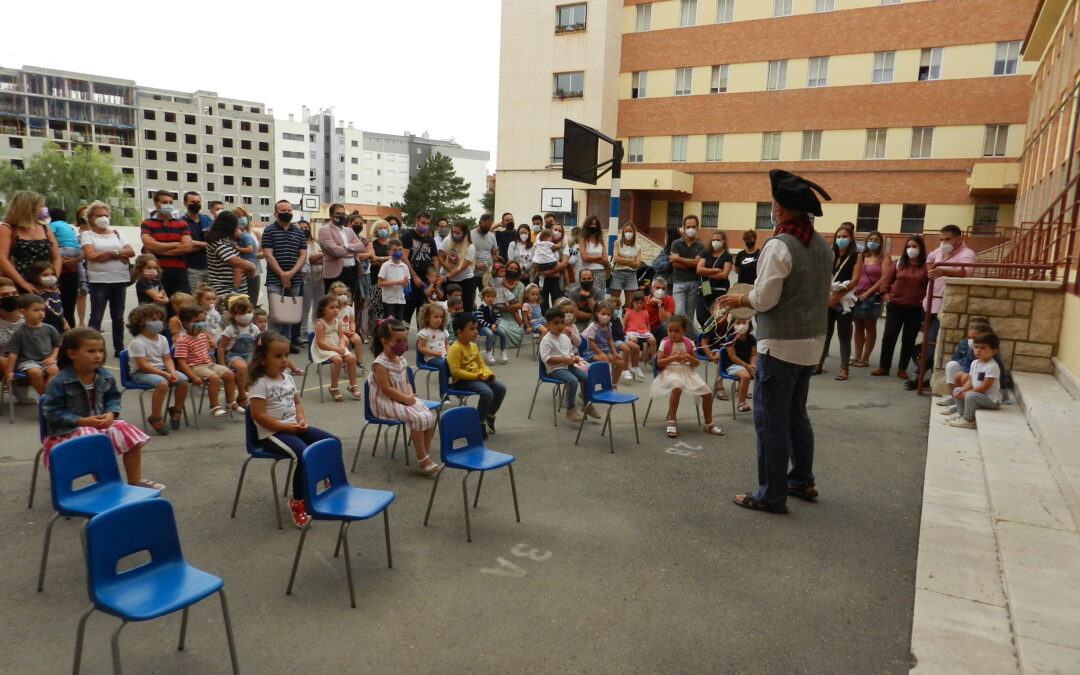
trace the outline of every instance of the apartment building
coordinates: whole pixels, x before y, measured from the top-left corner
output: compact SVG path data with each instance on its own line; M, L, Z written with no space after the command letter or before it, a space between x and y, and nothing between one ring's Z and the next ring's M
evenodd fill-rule
M574 217L608 214L606 184L594 190L561 181L562 121L568 117L620 138L625 150L620 218L656 230L697 213L705 226L734 230L769 227L768 169L780 167L802 174L825 186L834 198L817 224L823 231L850 220L862 231L914 232L951 223L988 233L1012 222L1034 65L1020 60L1020 47L1037 0L596 0L574 3L503 0L497 211L534 208L542 187L575 187Z

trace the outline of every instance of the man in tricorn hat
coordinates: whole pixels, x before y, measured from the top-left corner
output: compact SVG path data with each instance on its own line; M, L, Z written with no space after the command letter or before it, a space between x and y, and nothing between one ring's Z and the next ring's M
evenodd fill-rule
M758 359L755 389L754 421L757 434L758 489L735 496L734 503L747 509L787 514L786 497L791 495L811 502L818 497L813 471L814 435L806 409L810 376L823 348L833 255L828 243L814 230L810 215L823 215L817 193L827 200L831 199L824 189L807 180L783 170L771 170L772 203L771 218L775 228L774 236L767 240L760 253L754 290L744 295L725 295L718 301L726 308L750 307L756 310ZM788 470L789 456L793 467Z

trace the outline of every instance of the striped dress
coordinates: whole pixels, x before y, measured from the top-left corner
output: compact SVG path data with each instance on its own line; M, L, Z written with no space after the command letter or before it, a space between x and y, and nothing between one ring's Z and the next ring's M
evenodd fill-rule
M369 404L374 415L383 419L401 421L412 430L423 431L435 427L436 417L418 397L413 405L407 406L392 399L383 392L374 379L375 366L379 366L387 370L390 386L395 390L401 392L413 391L408 381L406 359L400 356L394 363L384 351L373 362L372 374L369 378Z

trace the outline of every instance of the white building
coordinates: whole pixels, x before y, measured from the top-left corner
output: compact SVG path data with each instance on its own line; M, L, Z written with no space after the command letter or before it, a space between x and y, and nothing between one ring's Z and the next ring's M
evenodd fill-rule
M284 199L289 200L298 211L300 205L300 195L311 192L309 147L308 136L308 124L304 121L297 121L291 113L286 120L275 120L276 147L275 168L275 202Z

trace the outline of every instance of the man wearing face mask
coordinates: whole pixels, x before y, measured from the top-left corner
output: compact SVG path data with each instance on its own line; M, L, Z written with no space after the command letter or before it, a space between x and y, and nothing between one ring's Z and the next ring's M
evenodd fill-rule
M570 286L567 290L566 297L575 302L575 317L579 330L583 330L593 317L595 304L604 301L604 293L602 289L596 286L593 271L588 269L582 269L579 276L579 282Z
M436 231L434 236L434 240L436 245L436 250L440 250L444 241L450 236L450 222L444 217L439 217L436 222Z
M931 303L929 328L927 337L930 343L936 342L940 325L938 317L945 288L945 277L967 277L972 273L973 267L955 267L949 263L972 264L976 262L976 253L965 245L960 228L951 224L943 227L940 232L939 247L927 255L926 262L928 269L927 276L930 282L926 293ZM924 380L928 383L931 370L933 369L935 347L929 347L924 343L926 354ZM921 358L917 356L912 359L914 378L905 382L905 389L912 390L917 388L917 380ZM924 299L923 308L927 307Z
M757 276L757 262L760 251L757 246L757 233L753 230L744 231L742 238L744 243L744 249L737 254L734 261L734 268L738 275L738 282L743 283L754 284Z
M206 233L213 224L213 220L205 214L201 214L202 206L202 199L199 193L194 191L189 191L183 194L183 203L185 211L181 218L187 223L193 248L186 257L189 286L194 291L200 284L209 282L209 274L207 265L206 250L207 245L205 239Z
M431 217L428 212L422 211L416 214L413 228L402 235L401 240L403 248L403 260L409 269L413 291L406 299L403 318L406 323L411 322L414 312L426 302L422 291L428 270L437 254L435 239L430 233ZM439 277L439 284L445 283L445 277Z
M477 228L471 232L471 241L475 248L476 256L474 267L474 275L476 287L482 289L487 285L484 280L490 273L498 247L496 239L492 232L493 218L492 214L483 214L479 220Z
M331 204L329 210L330 222L318 230L318 241L323 253L323 292L328 293L331 285L341 281L356 297L358 264L356 254L364 248L354 230L348 227L345 207L340 204Z
M208 203L208 209L211 219L215 219L220 212L224 210L224 206L223 202L217 200L213 200Z
M813 471L814 435L806 407L809 382L825 341L827 308L830 294L833 253L823 237L814 231L811 215L823 215L817 194L829 201L829 195L815 183L781 170L771 170L770 174L773 202L771 216L776 228L773 236L762 247L754 289L746 294L726 294L717 301L723 308L749 307L756 310L758 356L753 411L757 440L758 489L734 496L734 504L752 510L781 514L789 512L786 503L788 495L808 501L818 498ZM788 471L789 457L793 468Z
M507 261L508 249L510 243L517 240L517 233L513 213L507 213L502 214L500 225L495 234L497 245L499 259L505 263Z
M557 222L556 216L552 213L546 213L543 219L543 226L548 229L552 229Z
M667 284L664 278L654 278L649 287L645 302L645 307L648 314L649 328L658 343L667 336L666 323L675 312L675 305L674 300L667 292Z
M275 205L275 220L265 228L262 237L262 246L267 269L266 276L266 292L292 297L302 297L304 286L301 271L307 259L307 234L292 223L293 214L291 203L287 200L280 200ZM289 338L293 333L293 325L272 323L269 328ZM291 353L300 353L295 345L290 348Z
M144 253L150 253L156 256L161 270L161 282L165 292L169 296L177 292L192 293L187 272L186 254L194 250L190 231L187 221L178 218L172 193L160 189L154 196L155 211L152 217L141 222L141 239ZM167 312L171 313L171 307L167 305Z
M697 274L698 262L705 252L705 248L697 239L699 223L697 216L689 215L684 218L682 237L671 244L669 258L672 268L672 289L675 305L675 312L686 316L694 326L694 316L700 291L700 284Z
M531 231L534 238L539 233L543 226L543 218L538 213L532 217L531 222Z

